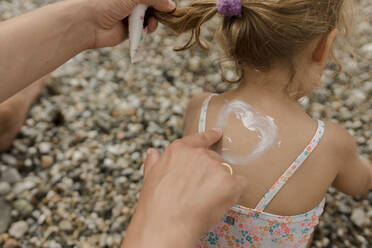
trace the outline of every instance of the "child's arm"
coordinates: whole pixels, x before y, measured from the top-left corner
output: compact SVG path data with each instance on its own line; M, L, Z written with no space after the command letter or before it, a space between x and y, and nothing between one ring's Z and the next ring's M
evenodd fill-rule
M334 181L333 185L338 189L344 193L353 196L366 194L370 190L372 189L372 166L370 162L366 161L362 161L358 155L357 146L352 136L344 129L334 124L330 124L336 127L333 133L337 134L334 138L333 142L335 149L333 154L338 162L338 173Z
M206 98L206 97L210 95L210 93L203 93L193 96L192 98L188 104L186 111L184 115L183 126L183 136L185 136L198 132L198 127L200 116L201 108L203 103Z

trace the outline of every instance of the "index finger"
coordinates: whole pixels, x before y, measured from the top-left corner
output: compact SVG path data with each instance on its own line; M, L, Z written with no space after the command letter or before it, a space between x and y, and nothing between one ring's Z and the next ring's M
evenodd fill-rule
M182 142L193 147L208 148L220 140L222 136L222 130L217 128L205 132L203 133L198 133L187 136L181 139Z

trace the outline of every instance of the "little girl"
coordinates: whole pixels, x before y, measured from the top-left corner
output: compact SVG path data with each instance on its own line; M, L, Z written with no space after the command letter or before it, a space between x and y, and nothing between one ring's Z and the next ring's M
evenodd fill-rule
M240 84L238 88L219 95L206 93L194 97L189 104L185 117L184 128L184 135L207 130L217 126L223 128L225 137L213 148L233 168L233 172L246 177L249 185L246 189L246 195L230 210L226 214L223 220L200 239L196 247L287 247L308 247L315 227L323 211L327 189L332 185L348 195L362 195L372 188L372 166L359 160L355 142L346 130L336 124L315 120L308 116L297 101L317 87L339 29L343 23L346 4L352 1L338 0L226 0L199 0L192 3L189 7L181 8L170 14L154 13L162 23L174 30L179 34L191 30L191 37L182 50L196 44L203 48L208 48L206 42L199 37L201 25L217 14L221 19L221 23L216 32L216 39L229 60L236 64Z

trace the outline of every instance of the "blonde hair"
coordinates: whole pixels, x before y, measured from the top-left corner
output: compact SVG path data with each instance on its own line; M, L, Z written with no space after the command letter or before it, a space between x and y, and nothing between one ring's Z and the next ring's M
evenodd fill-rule
M292 60L293 56L310 42L321 35L326 35L336 28L346 30L344 10L345 0L241 0L242 12L242 17L227 17L220 15L222 19L220 24L215 33L215 37L225 54L225 59L232 61L235 64L239 77L236 81L229 81L222 74L223 80L231 82L239 82L243 78L244 66L248 66L255 69L264 70L268 69L274 62L285 61L289 63L293 79L295 70ZM159 22L172 29L178 35L191 31L191 35L185 45L174 50L181 51L189 48L196 44L203 49L210 49L207 41L200 37L200 30L202 25L218 13L215 0L195 0L188 7L178 8L173 13L164 13L152 9L153 13Z

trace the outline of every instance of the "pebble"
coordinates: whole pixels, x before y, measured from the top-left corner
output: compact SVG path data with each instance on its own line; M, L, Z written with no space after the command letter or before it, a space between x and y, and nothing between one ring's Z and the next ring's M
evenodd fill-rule
M351 216L351 221L352 219L353 223L360 227L361 227L370 223L370 219L367 216L366 212L361 208L355 208L357 209L353 209Z
M128 116L132 116L136 114L137 110L134 108L126 108L122 110L124 115Z
M9 230L9 234L15 238L19 239L19 238L23 237L23 235L27 232L28 228L28 226L27 222L23 221L19 221L12 224Z
M127 168L125 169L120 173L125 176L126 176L130 175L135 171L131 168Z
M9 225L11 221L11 208L4 200L0 198L0 234L4 233L8 228Z
M1 160L8 165L13 165L13 166L17 165L17 159L13 156L9 154L5 153L1 155Z
M62 248L62 245L57 242L53 240L48 240L50 241L47 241L44 245L45 248Z
M363 86L363 90L367 93L371 93L372 91L372 81L369 81L365 82Z
M345 202L340 201L336 202L336 204L337 206L339 211L344 214L350 214L351 212L351 207L344 203Z
M347 108L343 107L341 109L340 107L340 112L342 120L346 120L351 119L353 115L352 114Z
M24 161L24 165L27 167L31 167L33 164L32 160L31 159L27 159Z
M361 125L363 125L361 121L358 120L358 121L353 122L351 127L355 129L357 129L361 127L363 126Z
M17 199L13 204L14 208L19 212L21 216L26 217L27 217L32 213L33 209L33 207L27 200L23 199Z
M79 151L75 151L73 154L72 159L73 161L78 162L82 161L84 157L84 155Z
M47 168L51 166L53 164L54 160L52 156L47 155L43 155L41 159L41 163L43 168Z
M132 181L136 181L140 180L142 176L140 172L139 171L135 171L130 177L130 178Z
M42 142L41 144L40 142L39 148L40 152L44 154L47 154L51 152L52 145L50 143L46 142Z
M360 104L364 101L365 101L367 97L364 91L359 89L356 89L351 91L349 98L347 101L347 103L352 104Z
M79 242L77 247L80 248L91 248L92 247L90 243L87 241L83 241Z
M64 220L59 223L59 228L64 231L71 231L73 228L72 224L70 224L72 223L66 220Z
M367 57L365 58L372 59L372 43L369 43L364 45L360 48L361 55L362 53L365 56Z
M11 189L10 184L7 182L0 182L0 196L5 195L9 193Z
M103 162L104 167L109 168L115 168L116 166L115 164L111 159L107 158L105 159L104 160L104 164Z
M1 181L10 183L11 184L15 183L21 180L21 177L19 173L16 169L12 168L8 168L4 171L2 172Z

